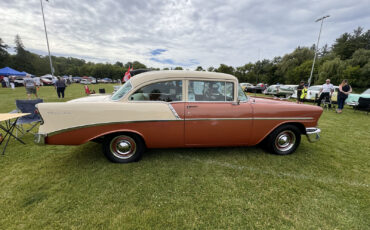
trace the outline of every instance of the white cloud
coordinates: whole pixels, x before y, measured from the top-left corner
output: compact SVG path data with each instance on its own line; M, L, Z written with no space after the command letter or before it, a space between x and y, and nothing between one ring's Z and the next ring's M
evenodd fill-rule
M321 44L332 44L343 32L350 32L359 26L369 29L370 21L370 0L362 0L354 2L329 0L325 1L262 1L252 0L248 1L232 0L226 1L178 0L118 1L112 0L90 1L86 0L70 1L51 0L43 3L52 54L77 57L98 62L132 61L137 60L151 67L170 67L174 65L160 63L155 60L170 60L176 64L183 64L185 68L194 68L198 65L218 67L222 63L237 66L256 61L259 57L271 59L276 56L281 56L292 51L296 46L310 46L316 42L320 24L313 21L317 18L328 14L332 15L324 23ZM16 34L20 35L26 48L42 54L46 53L46 44L39 1L17 0L19 1L5 1L0 6L0 37L9 45L14 46L13 40ZM155 56L158 59L153 59L151 51L157 49L166 49L167 51Z

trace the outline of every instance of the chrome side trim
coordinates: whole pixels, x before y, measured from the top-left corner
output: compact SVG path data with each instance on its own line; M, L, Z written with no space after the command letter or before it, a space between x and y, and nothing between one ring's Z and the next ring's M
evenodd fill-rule
M251 117L249 118L189 118L184 120L198 121L197 120L201 121L210 120L311 120L315 118L309 117L279 117L275 118L271 117Z
M182 120L177 113L171 104L168 104L169 107L172 112L176 118L176 119L181 120Z
M48 133L48 136L54 135L73 130L83 128L105 125L124 124L136 123L149 122L166 122L187 121L214 121L218 120L222 121L229 120L231 121L236 120L311 120L314 118L310 117L303 117L299 118L295 117L284 117L276 118L268 117L252 118L254 117L246 118L197 118L183 119L178 116L174 115L176 116L176 120L148 120L130 121L108 122L104 123L100 123L85 125L77 126L56 131ZM39 135L43 135L45 134L41 134Z
M312 117L258 117L254 118L254 120L311 120L315 118Z
M320 134L321 130L315 127L308 127L310 128L306 128L306 134L308 141L312 143L315 142L319 141L320 139Z

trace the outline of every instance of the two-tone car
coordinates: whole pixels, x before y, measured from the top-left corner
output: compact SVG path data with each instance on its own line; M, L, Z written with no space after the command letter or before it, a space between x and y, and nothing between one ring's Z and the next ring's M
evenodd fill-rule
M152 71L139 74L133 77L123 85L117 92L109 96L90 96L66 102L50 103L41 103L36 106L43 121L36 136L37 142L53 145L79 145L90 141L101 142L103 147L103 151L107 158L113 162L126 163L139 160L146 149L158 148L203 147L230 146L253 146L261 143L270 151L276 154L284 155L293 153L299 146L301 139L301 135L306 135L309 141L314 142L318 140L320 131L317 127L318 121L323 111L321 107L293 103L284 101L249 97L244 94L236 77L228 74L210 72L188 71Z

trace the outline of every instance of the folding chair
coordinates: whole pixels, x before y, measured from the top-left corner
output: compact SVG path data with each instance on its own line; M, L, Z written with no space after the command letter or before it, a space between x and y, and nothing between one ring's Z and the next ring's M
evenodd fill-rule
M332 101L330 96L326 97L324 97L321 102L323 109L327 108L326 109L328 110L332 108L334 108Z
M41 121L41 119L38 113L37 113L35 105L39 103L42 103L44 101L41 99L36 99L34 100L16 100L17 112L28 113L30 113L30 115L25 116L18 119L16 123L16 136L18 135L18 131L20 131L23 135L29 132L37 126ZM23 129L23 124L32 124L31 128L30 128L26 130ZM16 111L12 111L13 114Z

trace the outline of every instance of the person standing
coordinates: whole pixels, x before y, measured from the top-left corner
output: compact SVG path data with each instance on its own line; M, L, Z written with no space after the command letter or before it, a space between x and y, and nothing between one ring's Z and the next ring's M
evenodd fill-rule
M302 103L301 99L302 91L304 88L304 81L301 81L298 87L297 88L297 102L298 104Z
M13 76L11 79L10 77L10 86L12 90L15 90L15 80Z
M55 87L57 91L58 98L62 98L60 97L64 98L64 93L66 86L66 84L65 79L64 79L60 77L58 77L58 79L55 83Z
M352 91L352 89L350 85L348 84L348 80L344 79L340 85L339 86L339 91L337 96L338 108L336 112L338 113L342 113L343 107L344 107L344 103L348 96Z
M6 75L3 79L5 83L7 89L8 88L10 87L9 84L9 79Z
M29 74L28 73L24 79L24 85L26 89L26 92L28 96L28 99L31 99L31 94L34 94L37 99L36 83L35 85L35 83Z
M303 89L302 90L301 97L300 95L300 100L301 104L305 101L307 94L308 90L308 86L309 85L305 84Z
M4 80L4 76L0 76L0 80L2 87L2 88L6 88L6 84Z
M320 90L319 94L320 96L318 100L317 105L320 106L323 99L326 99L324 100L329 101L331 97L333 92L334 92L334 88L333 84L330 83L330 79L327 79L325 84L323 84L321 89ZM329 108L331 108L331 104L329 104Z

